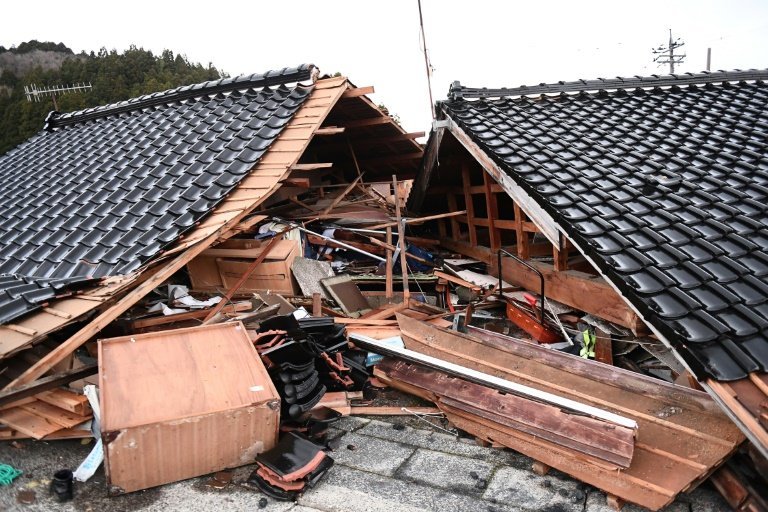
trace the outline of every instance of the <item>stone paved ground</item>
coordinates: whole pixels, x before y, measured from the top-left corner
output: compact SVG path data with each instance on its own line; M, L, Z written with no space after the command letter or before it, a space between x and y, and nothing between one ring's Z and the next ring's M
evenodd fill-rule
M610 512L602 492L554 471L543 477L535 475L530 469L532 460L514 452L477 446L472 440L456 438L448 434L404 425L394 418L388 422L350 417L342 420L333 431L337 447L332 454L336 464L316 488L305 493L296 504L267 499L264 511L319 512L495 512L568 512L572 511ZM241 485L254 466L236 469L233 484L221 491L206 486L207 476L114 498L107 497L102 469L86 484L77 484L75 501L58 505L47 493L47 481L56 469L76 466L91 448L76 441L50 443L23 441L15 447L6 442L0 443L0 463L8 463L26 472L9 487L0 487L0 510L27 511L173 511L257 511L263 495ZM681 496L665 510L671 512L716 512L731 510L713 489L702 487L690 494ZM16 498L19 489L33 489L38 500L32 505L18 504ZM623 509L628 512L636 512L643 509L630 505Z

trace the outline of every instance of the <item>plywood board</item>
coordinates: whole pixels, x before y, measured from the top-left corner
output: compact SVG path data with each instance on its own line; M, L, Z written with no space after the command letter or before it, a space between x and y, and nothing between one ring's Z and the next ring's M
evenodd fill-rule
M333 298L345 313L352 318L356 318L371 310L370 305L350 276L343 275L320 280L321 284Z
M109 431L213 413L275 399L278 395L257 353L240 322L235 322L99 340L99 351L102 430Z

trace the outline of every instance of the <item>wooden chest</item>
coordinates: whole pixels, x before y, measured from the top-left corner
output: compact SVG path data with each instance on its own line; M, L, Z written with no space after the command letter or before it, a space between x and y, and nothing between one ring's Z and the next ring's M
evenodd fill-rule
M105 451L105 466L110 495L125 493L252 463L256 454L271 449L277 442L280 404L278 395L242 323L235 322L99 340L99 372L102 439Z
M221 293L227 290L239 280L252 263L261 253L265 244L254 240L230 239L215 248L206 250L187 264L189 275L193 290L202 292ZM297 240L279 240L263 261L251 274L238 290L241 293L246 293L270 290L274 293L282 293L291 295L299 291L291 275L290 269L294 259L302 254Z

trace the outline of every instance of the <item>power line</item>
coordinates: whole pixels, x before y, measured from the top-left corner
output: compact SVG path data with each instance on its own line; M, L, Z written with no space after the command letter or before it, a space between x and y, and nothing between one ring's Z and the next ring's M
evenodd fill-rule
M431 69L426 42L422 12L421 0L417 0L418 4L420 27L421 36L425 62L429 96L430 106L433 120L436 120L436 113L433 99L431 81Z
M669 41L666 47L662 45L652 50L652 52L657 56L652 60L659 65L665 64L669 64L670 68L670 74L674 74L675 70L675 64L682 64L687 54L675 54L674 51L686 44L679 38L673 40L671 29L669 29Z

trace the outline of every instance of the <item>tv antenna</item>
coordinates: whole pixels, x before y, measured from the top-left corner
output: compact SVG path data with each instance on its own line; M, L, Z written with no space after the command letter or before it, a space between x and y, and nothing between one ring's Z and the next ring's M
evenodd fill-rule
M673 40L671 29L669 29L669 41L666 47L662 45L651 50L657 56L652 60L660 65L663 64L669 64L670 68L670 74L674 74L675 70L675 64L682 64L687 54L675 54L674 51L686 44L679 38Z
M27 101L32 102L39 102L41 98L48 97L52 98L55 110L59 111L56 99L59 96L71 92L80 92L90 90L93 88L90 82L87 84L83 83L79 83L68 86L56 86L48 88L39 89L35 83L28 86L24 85L24 89Z

